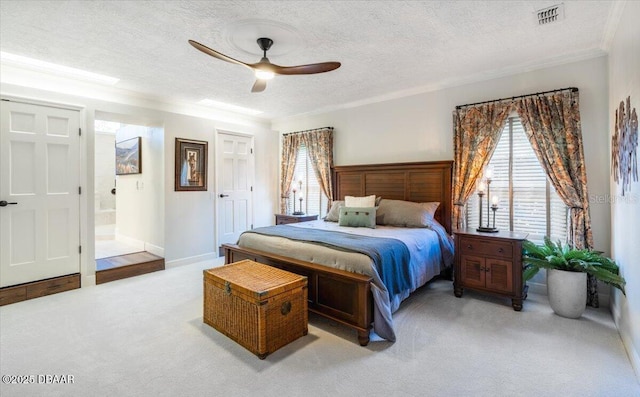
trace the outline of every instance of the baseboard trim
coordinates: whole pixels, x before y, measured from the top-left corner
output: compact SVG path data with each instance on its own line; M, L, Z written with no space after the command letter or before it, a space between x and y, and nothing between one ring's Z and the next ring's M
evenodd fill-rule
M640 355L638 349L634 345L632 339L628 333L620 327L620 320L621 316L620 299L625 299L618 295L617 299L610 299L610 308L612 313L613 319L626 351L637 379L638 383L640 383Z
M215 252L211 252L206 254L183 258L165 262L165 265L167 269L191 264L202 261L215 259L219 256Z
M141 240L136 239L120 234L116 231L115 236L115 240L118 241L125 243L138 249L141 251L145 251L145 242Z
M74 274L68 275L42 280L22 284L14 286L0 288L0 306L49 295L74 289L81 288L80 273Z
M637 349L635 348L631 339L627 333L620 332L620 334L629 357L631 364L636 376L639 384L640 382L640 356Z
M165 254L164 248L150 243L120 234L116 232L115 236L115 240L125 243L138 249L141 251L146 251L160 257L164 258Z
M147 242L145 242L144 245L144 250L150 253L160 257L164 258L164 253L165 251L163 247L157 246Z
M93 286L97 285L96 284L96 278L95 274L91 275L86 275L82 277L82 281L81 286L83 288Z

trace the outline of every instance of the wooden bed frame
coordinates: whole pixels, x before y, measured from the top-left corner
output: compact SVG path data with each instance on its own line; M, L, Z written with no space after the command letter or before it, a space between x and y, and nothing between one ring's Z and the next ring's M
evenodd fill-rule
M246 258L270 265L308 277L308 307L310 311L353 328L357 331L359 343L363 346L369 344L369 333L372 326L373 299L370 288L371 277L252 249L242 248L236 245L223 244L226 265ZM369 165L339 166L333 167L334 200L343 200L345 195L356 196L365 196L374 194L386 199L396 199L417 202L441 202L435 217L451 234L451 187L452 161L438 161L436 162L402 163Z

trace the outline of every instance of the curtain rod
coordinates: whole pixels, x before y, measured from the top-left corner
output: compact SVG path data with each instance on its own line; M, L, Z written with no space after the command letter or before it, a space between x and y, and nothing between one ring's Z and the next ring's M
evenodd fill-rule
M456 106L456 109L460 109L464 107L472 106L482 104L497 102L508 100L514 100L519 98L523 98L540 95L551 93L559 92L567 90L571 90L573 92L577 92L579 88L573 87L569 87L565 88L540 92L532 94L522 95L492 100Z
M284 136L294 134L302 133L306 132L310 132L319 130L328 129L333 130L333 127L319 127L321 128L317 128L306 130L301 131L286 133L282 135Z

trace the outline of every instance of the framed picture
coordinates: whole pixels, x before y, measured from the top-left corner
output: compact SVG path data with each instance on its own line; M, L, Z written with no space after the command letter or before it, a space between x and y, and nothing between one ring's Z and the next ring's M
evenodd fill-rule
M115 143L116 169L116 175L141 174L141 137L134 138Z
M207 191L207 142L176 138L175 145L175 191Z

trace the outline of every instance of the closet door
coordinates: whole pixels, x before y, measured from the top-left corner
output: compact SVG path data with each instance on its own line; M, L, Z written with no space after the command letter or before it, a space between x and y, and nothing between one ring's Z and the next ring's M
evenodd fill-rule
M226 243L235 244L241 233L251 228L253 221L253 193L254 167L253 138L249 136L220 132L217 137L216 164L217 172L218 212L218 238L219 246Z
M80 112L75 110L2 100L0 108L0 287L9 286L80 272L79 199L79 136Z

